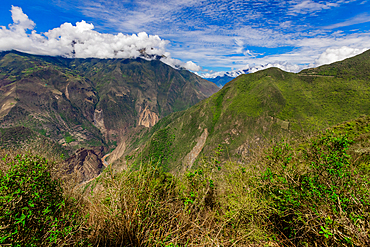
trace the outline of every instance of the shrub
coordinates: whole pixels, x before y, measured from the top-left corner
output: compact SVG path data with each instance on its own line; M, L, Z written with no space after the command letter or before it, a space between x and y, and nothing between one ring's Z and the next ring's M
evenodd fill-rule
M278 234L296 245L344 246L363 245L370 244L369 227L369 214L370 210L369 197L369 182L359 173L347 152L349 145L354 143L344 135L336 136L332 132L328 132L318 138L313 139L307 147L302 147L300 152L285 143L281 143L273 147L268 157L266 170L262 175L263 191L270 203L272 210L269 218Z
M59 245L63 242L66 243L78 226L78 218L75 212L67 210L70 206L70 200L64 198L60 180L52 178L50 171L52 164L47 160L39 156L23 155L18 155L10 162L6 163L6 169L0 172L0 244L10 244L13 246L50 246ZM6 157L2 158L5 162Z

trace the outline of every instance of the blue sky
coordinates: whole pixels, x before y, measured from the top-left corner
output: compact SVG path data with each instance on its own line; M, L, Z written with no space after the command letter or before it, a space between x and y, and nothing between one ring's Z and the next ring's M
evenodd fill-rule
M215 72L236 70L266 64L273 64L289 71L298 71L303 68L317 66L350 57L370 48L370 0L355 0L323 1L305 0L297 1L251 0L247 1L239 0L189 1L177 0L170 1L158 0L129 0L125 1L105 0L51 0L47 1L35 0L2 0L0 11L0 46L0 50L12 48L29 52L44 54L51 50L49 55L67 54L68 50L56 47L64 44L59 37L73 37L86 40L81 41L81 57L91 56L104 57L104 53L90 47L88 51L82 51L87 47L87 39L94 39L103 47L105 42L109 42L109 46L116 47L120 37L126 40L125 47L133 46L133 42L144 42L134 48L154 46L154 52L165 54L168 58L166 62L173 65L183 66L200 74L211 76ZM23 45L13 41L22 39L15 22L17 22L32 41L24 40ZM70 26L57 29L64 23L70 23L74 26L83 19L86 23L75 29ZM48 46L41 47L37 40L51 40L53 36L59 42L49 42ZM83 36L69 35L79 30L86 30L91 34ZM131 35L145 32L148 36L142 35L133 41L127 42ZM14 16L22 16L21 13L26 14L33 23L20 17L14 21ZM46 37L44 33L53 29L55 34ZM135 56L135 52L128 53L126 48L124 56ZM26 42L31 42L34 48L26 48ZM14 38L11 42L9 37L14 34L20 35ZM111 36L98 36L101 34L110 34ZM117 36L118 32L125 36ZM114 38L115 43L110 42ZM31 38L32 29L34 33Z

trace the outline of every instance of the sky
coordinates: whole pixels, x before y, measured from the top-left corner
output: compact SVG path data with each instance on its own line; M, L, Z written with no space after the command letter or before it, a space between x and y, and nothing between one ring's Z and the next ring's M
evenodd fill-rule
M160 0L64 0L2 0L0 4L0 50L17 50L35 54L50 55L59 55L68 57L131 58L141 56L144 49L146 54L162 56L161 60L174 67L184 67L204 77L211 77L248 68L275 66L287 71L296 72L309 67L315 67L341 60L361 53L370 48L370 0L333 0L329 1L301 0L278 1L274 0L174 0L170 1Z

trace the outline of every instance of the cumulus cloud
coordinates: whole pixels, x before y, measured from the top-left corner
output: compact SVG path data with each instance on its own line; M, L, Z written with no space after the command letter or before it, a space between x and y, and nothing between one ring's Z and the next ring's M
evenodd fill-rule
M14 24L11 28L17 29L18 28L20 30L28 29L32 30L35 26L35 23L31 20L29 19L27 15L23 13L22 9L19 7L12 6L12 10L11 11Z
M315 67L320 65L329 64L334 62L343 60L347 58L352 57L361 53L362 53L368 49L368 48L359 49L357 48L353 48L345 46L344 46L340 48L329 48L319 56L319 58L315 60Z
M9 50L13 49L33 54L83 58L93 57L100 58L131 58L142 57L149 59L155 56L155 55L165 57L164 61L173 67L178 68L183 67L190 70L200 70L200 67L190 61L185 63L170 57L170 53L166 51L165 46L170 42L162 39L157 35L149 35L145 32L141 32L137 34L127 35L120 33L115 35L111 34L103 34L93 30L95 25L84 22L86 21L77 22L75 26L70 23L64 23L61 26L40 34L34 30L35 24L22 10L20 7L12 6L11 12L12 14L13 24L9 24L8 28L4 26L0 26L0 51Z
M226 76L226 73L228 72L222 71L219 72L207 73L200 74L201 77L206 78L213 78Z

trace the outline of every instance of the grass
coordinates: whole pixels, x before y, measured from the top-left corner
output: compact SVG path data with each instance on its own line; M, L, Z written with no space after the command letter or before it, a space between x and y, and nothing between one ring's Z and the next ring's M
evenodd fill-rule
M89 246L368 246L370 242L370 173L369 158L370 117L363 116L355 120L338 125L324 132L298 139L290 138L284 141L272 142L269 146L249 153L249 163L221 162L220 155L224 151L221 145L210 156L201 158L199 166L195 169L177 174L166 173L157 163L146 161L136 170L115 171L110 168L104 170L99 178L82 187L73 185L73 179L68 179L49 164L61 159L55 157L49 161L26 150L16 150L7 155L4 149L1 154L3 158L0 209L9 213L1 215L14 215L14 228L4 228L8 231L24 224L32 224L31 228L24 228L5 240L14 245L29 237L28 242L46 245ZM55 196L53 200L45 196L40 199L53 202L47 205L59 205L64 201L66 206L52 210L50 217L37 218L47 206L41 202L35 211L29 202L36 205L37 193L51 189ZM8 187L5 182L14 181L17 167L24 167L17 179L25 196L20 197L17 187ZM10 198L18 204L25 200L26 206L12 207L6 198ZM26 216L33 215L30 219L42 219L36 222L20 217L22 213ZM6 188L11 188L13 193L4 192ZM26 230L37 231L39 235L30 233ZM2 230L7 223L2 222ZM28 174L45 174L39 176Z
M18 229L11 239L2 233L3 243L17 244L26 241L31 244L49 246L57 245L128 246L352 246L365 246L370 243L369 228L370 199L369 194L369 156L357 150L367 150L370 118L365 117L340 125L327 132L308 138L304 141L291 140L274 144L264 151L252 152L249 165L219 161L221 146L210 157L201 159L201 165L197 169L176 175L165 172L154 163L146 162L137 170L126 170L121 172L105 169L99 179L92 181L82 190L67 185L68 180L58 179L48 160L29 154L14 155L25 151L16 150L9 156L3 151L2 175L0 209L15 217L13 227L5 230ZM22 175L17 177L18 184L25 184L21 189L26 196L20 197L17 188L5 185L15 179L15 172ZM36 208L37 194L49 190L55 195L51 199L44 195ZM48 217L36 218L49 207L45 205L58 205ZM18 203L25 202L24 206L12 207L7 197ZM68 202L68 206L59 207L61 202ZM41 176L28 175L30 170L32 174L45 174ZM14 192L5 192L5 188L11 188ZM23 224L30 227L19 228ZM9 224L2 221L2 226Z
M106 172L92 191L89 197L91 208L87 209L90 214L89 224L98 230L88 238L93 245L114 246L199 246L216 245L229 246L252 243L269 243L269 238L258 224L259 220L253 220L254 212L263 212L265 204L259 204L257 200L257 191L243 192L242 184L248 184L250 173L234 167L224 168L223 172L213 173L214 165L206 160L202 168L177 176L164 172L159 168L150 164L144 165L137 171L126 171L119 173ZM246 209L243 204L248 201L249 205ZM243 193L244 197L238 197L237 193Z

